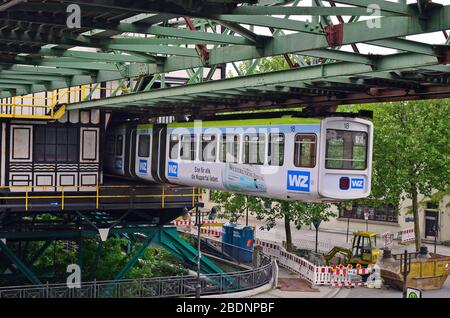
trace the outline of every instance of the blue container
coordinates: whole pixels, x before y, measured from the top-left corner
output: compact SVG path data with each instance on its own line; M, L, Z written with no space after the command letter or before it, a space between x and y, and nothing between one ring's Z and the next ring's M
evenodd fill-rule
M232 256L240 262L244 263L248 263L252 262L252 258L254 241L254 229L251 227L241 225L237 225L239 226L234 227L233 236L233 243L234 247Z
M222 236L223 248L223 252L229 255L230 256L232 256L233 250L233 235L234 229L237 225L235 224L227 223L223 225L222 232Z

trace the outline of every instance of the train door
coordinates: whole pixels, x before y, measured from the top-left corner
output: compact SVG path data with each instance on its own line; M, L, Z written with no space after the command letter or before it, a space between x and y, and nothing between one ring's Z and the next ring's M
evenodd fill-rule
M318 132L305 125L297 126L295 134L292 134L291 145L293 142L293 156L292 154L293 161L286 163L291 166L287 174L287 190L289 198L296 198L307 201L311 201L317 198L318 173L317 164Z
M136 150L136 127L132 126L132 127L127 128L125 134L125 142L124 165L124 171L126 176L132 177L136 177L136 172L135 174L136 166L135 156Z
M135 172L138 177L147 180L154 181L151 173L152 143L152 133L153 131L151 127L146 125L141 125L143 126L138 126L136 140L137 145L135 153Z
M0 126L0 149L1 153L0 158L0 186L2 187L6 186L5 179L6 169L6 122L2 122Z
M116 131L115 146L114 166L114 170L117 174L121 175L125 175L125 128Z
M166 158L167 136L167 125L163 124L153 125L152 144L152 148L151 171L152 176L154 181L163 183L168 182L168 180L165 175L166 171L165 169L166 163Z

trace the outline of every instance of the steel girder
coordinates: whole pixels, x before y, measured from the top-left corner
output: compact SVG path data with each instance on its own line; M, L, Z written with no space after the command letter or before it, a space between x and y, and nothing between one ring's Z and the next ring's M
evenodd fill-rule
M450 30L450 7L422 1L410 5L381 0L315 0L311 6L302 5L302 1L244 1L230 0L218 2L209 0L131 1L105 0L93 1L30 1L0 10L0 98L70 86L160 74L189 69L193 77L187 84L211 81L216 66L247 60L258 60L266 57L283 55L288 59L291 54L299 65L290 62L291 67L310 64L311 59L302 60L305 56L313 58L313 63L323 64L325 69L344 67L355 72L336 72L336 76L386 77L386 72L401 73L406 70L415 72L416 78L398 78L407 81L416 89L412 95L406 91L389 94L388 88L368 80L356 87L350 79L347 86L333 87L331 76L329 82L318 85L315 76L294 81L264 84L298 88L294 91L264 90L265 105L279 105L288 100L312 104L322 102L324 91L334 104L359 100L389 100L389 98L441 97L447 94L448 69L443 67L434 72L424 71L424 67L448 63L450 59L448 39L437 45L405 39L405 36ZM216 81L218 85L206 86L219 97L188 94L182 98L178 91L151 91L156 95L148 99L145 94L138 98L134 95L124 99L112 100L111 107L121 107L116 101L124 101L123 107L140 107L145 103L150 107L187 106L196 104L202 107L247 107L248 100L241 102L231 94L221 94L222 87L232 91L227 82ZM410 66L396 66L396 60L402 61L403 54L381 56L358 53L358 43L393 49L406 54L416 54ZM65 8L69 4L80 4L82 16L80 29L67 28ZM69 109L104 106L101 100L73 105ZM243 77L241 82L259 89L262 85L251 78ZM392 66L380 71L380 60L392 62ZM254 108L261 106L261 99L252 99L253 94L248 93ZM417 79L426 78L428 83L417 90ZM368 91L374 89L385 92L371 97ZM344 45L352 45L354 53L341 49ZM270 29L271 33L255 31L254 27ZM190 16L194 22L188 28L186 16ZM298 16L312 16L312 21L306 21ZM359 94L357 98L347 96L349 92ZM201 45L207 53L196 50ZM203 78L203 68L210 72ZM370 19L357 21L360 16Z

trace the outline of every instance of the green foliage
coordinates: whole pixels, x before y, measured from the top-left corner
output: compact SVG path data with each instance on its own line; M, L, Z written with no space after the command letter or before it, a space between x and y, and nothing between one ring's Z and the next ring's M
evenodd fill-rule
M336 214L330 210L331 205L327 204L315 203L302 203L303 207L303 212L304 224L313 224L316 229L318 229L321 223L329 221L331 218L336 217Z
M280 200L274 201L270 199L260 198L262 204L254 207L254 212L258 220L264 220L266 224L260 228L269 230L276 226L276 220L279 219L283 220L284 219L289 221L289 223L293 223L297 229L301 229L302 226L306 224L304 212L305 212L305 203L300 202L286 201Z
M247 210L252 211L256 208L257 209L261 203L259 198L254 197L241 194L237 194L219 191L211 191L210 197L213 202L217 203L218 216L228 220L232 223L237 223L239 219L245 215Z
M292 246L292 237L290 227L292 223L298 229L305 225L313 224L318 227L322 221L327 221L336 215L327 209L331 206L327 204L316 204L279 200L274 200L266 198L250 196L225 192L215 191L211 193L211 200L218 204L216 208L220 211L219 216L230 221L232 223L237 223L238 219L244 216L248 208L249 213L255 215L258 220L264 220L264 224L260 229L270 230L275 227L277 220L284 220L285 226L287 250L291 250Z
M151 248L147 249L138 265L132 268L126 278L148 278L157 277L176 276L185 274L189 274L188 273L187 269L171 254L163 248Z
M347 106L339 109L343 111L365 109L374 110L374 146L372 194L368 201L383 203L390 203L397 207L402 199L408 198L413 200L412 211L414 215L416 236L416 249L420 247L420 233L417 196L419 192L430 198L434 189L440 193L448 188L450 177L450 131L449 127L450 121L449 113L450 100L441 100L419 101L373 105Z
M33 268L37 275L43 281L51 283L62 283L66 281L68 273L66 273L67 265L78 263L78 253L76 249L72 250L67 248L67 244L62 241L54 241L40 257L35 262ZM187 270L182 263L167 251L162 248L152 248L147 249L141 257L137 264L133 267L125 278L145 278L169 276L173 276L187 274ZM118 238L109 238L104 244L100 254L99 260L95 272L95 276L91 279L102 280L112 280L116 275L142 245L142 243L138 243L134 246L129 254L125 253L125 246L130 242L126 239ZM96 239L83 240L83 254L82 277L83 281L91 280L90 273L94 266L98 243ZM27 243L22 243L22 250L26 250L20 258L29 258L33 255L43 246L44 242L31 242ZM18 243L10 243L10 246L14 252L20 256L20 249ZM26 284L26 281L21 281L17 284ZM7 282L1 283L6 285L10 283Z

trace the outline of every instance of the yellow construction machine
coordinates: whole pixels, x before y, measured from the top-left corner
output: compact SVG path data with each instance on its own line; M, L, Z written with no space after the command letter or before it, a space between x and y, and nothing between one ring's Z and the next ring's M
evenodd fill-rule
M363 265L375 264L380 257L381 254L379 249L375 248L376 244L376 233L370 232L361 231L353 233L353 241L351 250L343 247L335 246L329 253L324 256L327 265L330 265L331 260L335 257L336 254L342 254L345 258L346 264L350 264L354 265L358 264Z

